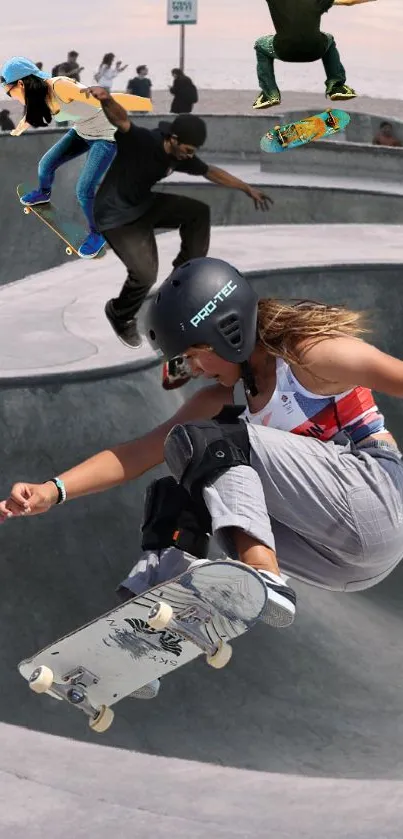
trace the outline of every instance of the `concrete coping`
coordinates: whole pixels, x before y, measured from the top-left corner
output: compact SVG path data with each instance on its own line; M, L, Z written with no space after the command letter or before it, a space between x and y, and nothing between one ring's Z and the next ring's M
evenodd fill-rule
M103 259L92 262L78 260L0 287L0 383L6 387L73 379L100 378L159 364L159 359L146 342L137 350L131 351L118 341L103 313L105 300L117 295L125 276L121 264L111 251ZM289 225L213 228L210 255L228 260L247 274L264 270L289 269L296 270L312 266L394 264L403 262L402 227L398 225L336 225ZM153 293L171 270L171 264L178 248L178 236L175 231L158 236L160 263L158 281Z

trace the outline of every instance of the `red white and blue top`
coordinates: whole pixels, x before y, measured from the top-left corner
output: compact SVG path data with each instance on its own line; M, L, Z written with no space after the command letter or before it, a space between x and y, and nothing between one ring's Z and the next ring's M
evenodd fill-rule
M253 424L268 426L300 435L313 437L323 441L328 441L340 431L345 431L353 442L358 443L369 435L380 432L385 432L384 418L378 409L370 389L360 386L336 395L320 395L312 393L300 384L293 374L288 364L283 359L276 359L276 386L271 398L264 408L253 414L247 407L242 418Z

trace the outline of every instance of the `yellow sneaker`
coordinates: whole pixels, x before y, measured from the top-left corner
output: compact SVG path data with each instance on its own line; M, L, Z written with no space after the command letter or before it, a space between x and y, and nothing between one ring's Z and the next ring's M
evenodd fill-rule
M328 90L327 95L332 101L353 99L357 97L356 92L352 88L345 84L336 83Z
M262 90L251 107L254 109L263 109L272 107L281 103L281 96L279 92L274 92L270 94L267 94Z

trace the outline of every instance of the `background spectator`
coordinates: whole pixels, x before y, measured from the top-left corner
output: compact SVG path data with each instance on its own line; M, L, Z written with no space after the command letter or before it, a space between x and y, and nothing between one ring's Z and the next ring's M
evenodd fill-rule
M372 142L376 145L384 146L401 147L402 145L401 141L395 136L393 126L388 121L384 121L380 123L379 129L377 133L374 137Z
M3 131L10 131L14 129L15 125L9 115L10 111L8 109L4 109L0 111L0 129Z
M110 92L114 80L118 74L122 72L127 68L127 64L123 66L121 61L116 61L114 68L112 66L115 56L113 53L106 53L104 56L98 70L94 75L94 80L96 84Z
M36 66L39 70L43 71L43 62L39 61L41 62L36 62Z
M127 92L131 94L151 99L152 98L151 93L152 83L148 76L148 67L145 65L139 65L136 69L137 76L129 80L127 87Z
M174 98L171 105L170 112L176 114L191 113L194 104L198 102L198 93L196 87L190 77L186 76L181 69L175 68L171 71L173 78L173 84L169 89Z
M70 51L67 56L67 61L55 66L52 70L52 76L65 76L80 83L80 74L86 68L78 66L77 59L79 54L75 51Z

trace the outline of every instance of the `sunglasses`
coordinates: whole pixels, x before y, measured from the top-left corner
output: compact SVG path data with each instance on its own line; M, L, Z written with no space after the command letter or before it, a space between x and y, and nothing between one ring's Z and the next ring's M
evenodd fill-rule
M2 82L2 86L7 96L11 98L11 92L14 87L19 83L17 82L11 83L11 84L6 91L6 87L7 83L6 82Z

